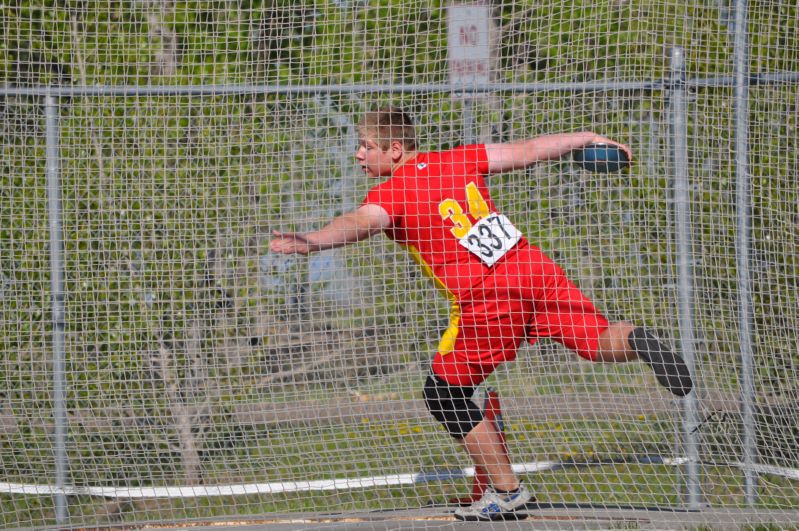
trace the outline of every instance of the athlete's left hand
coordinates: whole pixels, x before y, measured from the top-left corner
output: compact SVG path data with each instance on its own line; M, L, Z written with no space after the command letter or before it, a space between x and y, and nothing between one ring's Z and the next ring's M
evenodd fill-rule
M302 233L272 231L274 238L270 242L270 251L283 254L300 254L305 255L309 254L312 250L311 246L306 236Z

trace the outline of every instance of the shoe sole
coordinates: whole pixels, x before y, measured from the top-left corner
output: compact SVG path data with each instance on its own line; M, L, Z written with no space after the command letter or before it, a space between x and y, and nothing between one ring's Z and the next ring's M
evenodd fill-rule
M508 513L499 513L488 518L483 518L476 516L470 516L454 515L457 520L464 521L478 521L482 522L501 521L519 521L527 519L530 515L523 513L512 512Z
M496 515L489 518L482 518L478 516L466 516L455 514L454 515L457 520L464 521L516 521L528 519L529 514L512 511L512 512L497 513ZM524 505L520 505L517 510L523 510L529 508L532 504L534 507L537 503L537 497L532 496Z
M643 328L636 328L629 334L628 339L629 344L642 360L651 366L659 383L675 395L682 397L690 393L693 388L693 382L689 370L682 358L657 340L656 338Z
M639 356L651 367L659 383L675 395L681 397L685 396L691 392L693 388L693 382L687 366L681 357L669 351L663 351L658 349L647 352L639 352Z

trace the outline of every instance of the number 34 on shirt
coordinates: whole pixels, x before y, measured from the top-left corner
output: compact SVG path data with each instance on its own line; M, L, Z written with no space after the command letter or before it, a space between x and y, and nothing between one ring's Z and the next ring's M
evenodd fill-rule
M458 239L459 243L483 261L490 268L518 243L522 235L505 215L495 213L491 213L487 204L476 185L471 181L466 187L466 191L469 213L477 222L473 224L460 205L456 200L448 198L439 203L439 213L442 219L452 221L453 227L449 230Z

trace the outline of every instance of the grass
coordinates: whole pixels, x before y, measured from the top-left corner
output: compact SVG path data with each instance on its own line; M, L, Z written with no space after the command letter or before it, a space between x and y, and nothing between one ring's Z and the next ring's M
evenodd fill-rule
M637 462L639 455L661 453L673 443L661 440L669 420L651 418L624 422L539 422L514 418L505 429L515 462L554 460L563 463L562 467L525 476L541 502L587 504L599 507L633 506L666 508L680 506L683 481L681 467ZM345 426L283 429L271 433L268 446L262 443L244 459L221 451L206 467L208 485L244 482L296 481L408 473L461 468L469 463L456 447L432 422L364 422ZM432 503L439 504L470 492L471 478L456 478L410 486L384 487L318 492L301 492L231 497L170 500L115 501L84 497L70 497L70 516L83 524L109 524L135 520L136 522L231 517L256 517L279 513L328 513L415 508ZM742 473L732 467L707 465L702 470L703 492L710 505L736 507L744 505ZM53 524L52 502L48 497L12 496L0 496L5 526ZM796 483L787 479L770 477L761 480L759 507L785 510L799 505ZM240 441L249 448L258 441L254 439Z
M515 462L556 461L564 466L525 477L542 502L586 504L596 506L678 507L682 504L683 474L682 467L641 463L642 456L680 456L677 419L668 407L660 414L637 414L632 408L604 417L570 417L568 411L559 409L565 399L591 413L593 405L573 399L611 392L616 396L638 397L651 375L637 364L606 366L577 361L553 351L523 350L517 362L498 372L489 382L505 397L545 397L550 410L505 416L505 433ZM204 485L305 481L380 476L460 469L471 463L432 419L388 420L366 417L327 418L328 423L237 426L235 433L219 432L203 441L209 446L203 457ZM346 490L164 500L116 500L81 497L69 498L71 519L86 525L169 520L260 517L271 514L317 513L417 508L430 503L438 504L470 492L470 478L455 478L410 486L376 487ZM297 389L271 395L275 403L300 398L310 404L327 403L332 409L319 415L332 415L341 400L365 400L386 411L401 401L417 398L421 390L422 370L400 371L349 389ZM716 507L744 507L743 476L734 466L702 466L702 490L707 502ZM0 494L1 525L35 527L54 524L52 498ZM795 481L776 477L762 477L759 486L759 507L779 510L799 506ZM149 459L130 465L141 486L169 486L182 484L174 467L154 470ZM83 478L90 485L118 484L118 480L105 476L101 462L96 473Z
M70 498L70 514L86 524L106 524L123 522L126 515L141 523L149 521L231 518L267 518L271 515L309 512L318 515L414 508L432 504L444 504L451 498L469 493L471 486L471 479L457 479L403 487L386 487L340 491L177 500L124 501L117 504L82 497ZM681 481L679 468L659 465L616 464L587 467L569 467L528 475L523 478L534 490L540 502L555 504L576 504L601 508L680 508L683 503L678 489ZM708 467L704 470L707 501L716 506L743 506L742 479L729 474L727 468ZM51 507L48 501L19 497L15 500L3 499L4 515L12 508L21 512L24 503L28 510L26 515L18 514L17 522L27 522L35 526L52 524ZM794 486L783 484L779 489L761 498L759 508L791 509L799 505L799 497Z

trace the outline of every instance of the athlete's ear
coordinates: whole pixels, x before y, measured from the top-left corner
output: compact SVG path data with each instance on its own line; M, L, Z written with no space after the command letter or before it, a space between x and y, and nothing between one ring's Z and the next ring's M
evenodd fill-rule
M389 148L393 162L397 162L403 158L404 152L404 147L401 141L397 140L392 140L390 144L390 148Z

